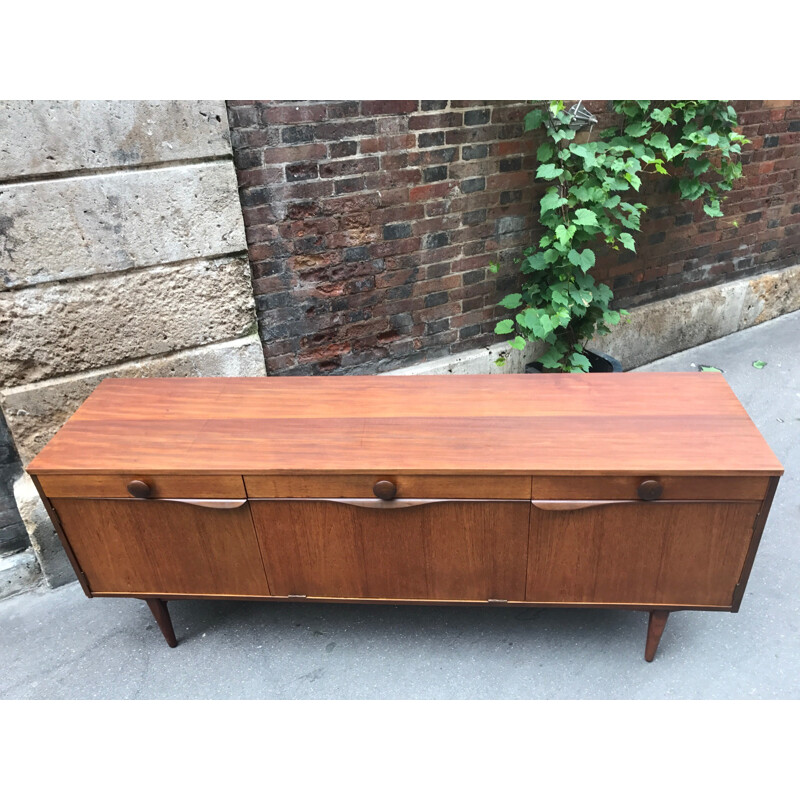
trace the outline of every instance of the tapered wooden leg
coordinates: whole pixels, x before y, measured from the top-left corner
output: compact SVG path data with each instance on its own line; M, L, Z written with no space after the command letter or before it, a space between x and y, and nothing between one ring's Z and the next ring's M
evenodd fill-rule
M168 645L173 648L177 646L177 642L168 609L166 601L158 599L147 599L146 602L162 633Z
M645 661L652 662L655 655L670 612L655 610L650 612L645 653Z

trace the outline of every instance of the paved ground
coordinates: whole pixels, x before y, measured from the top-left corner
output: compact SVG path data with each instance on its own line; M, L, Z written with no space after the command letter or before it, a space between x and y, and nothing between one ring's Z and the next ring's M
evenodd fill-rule
M464 698L569 699L592 698L800 698L800 547L798 536L798 473L800 466L800 311L762 325L648 365L645 370L688 371L701 364L719 367L787 470L777 494L739 614L688 612L672 614L655 661L649 665L642 659L647 615L641 612L480 608L450 608L189 601L170 603L180 647L168 649L142 601L85 598L77 584L11 598L0 603L0 698L376 698ZM751 367L757 359L768 362L761 370Z

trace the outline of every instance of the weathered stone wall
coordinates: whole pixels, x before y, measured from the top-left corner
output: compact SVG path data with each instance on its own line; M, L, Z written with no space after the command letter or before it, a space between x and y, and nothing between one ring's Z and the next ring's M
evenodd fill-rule
M74 102L0 102L0 404L22 461L27 464L102 379L112 376L264 375L265 367L257 330L241 208L238 197L224 101L108 101ZM41 515L24 500L31 489L24 479L17 483L17 498L46 576L57 582L68 576L55 561L61 550L35 538L41 537Z

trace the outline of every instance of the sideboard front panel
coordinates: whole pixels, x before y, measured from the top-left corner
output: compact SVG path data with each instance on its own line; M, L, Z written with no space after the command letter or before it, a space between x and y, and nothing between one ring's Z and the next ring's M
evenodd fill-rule
M524 600L530 503L525 501L437 502L407 507L369 508L326 500L252 500L252 512L273 594L279 596L452 600Z
M247 503L232 509L217 509L159 500L112 500L60 498L52 501L67 537L93 592L170 595L180 594L264 596L270 595Z
M760 504L752 502L722 503L621 502L568 510L548 510L532 507L526 601L532 602L571 602L720 606L731 607L734 588L741 574Z

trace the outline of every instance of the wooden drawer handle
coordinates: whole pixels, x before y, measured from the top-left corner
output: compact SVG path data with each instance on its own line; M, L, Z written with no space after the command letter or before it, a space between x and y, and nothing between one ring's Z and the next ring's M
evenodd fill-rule
M373 488L373 492L377 498L385 501L389 501L396 497L397 487L393 482L386 480L381 480L376 483Z
M169 502L181 503L193 506L215 509L234 509L239 508L247 503L247 499L224 500L222 499L194 499L172 498L161 498L162 501Z
M621 503L630 504L631 501L606 500L572 501L546 500L540 501L532 501L532 505L539 509L547 511L570 511L611 504L619 504Z
M640 498L645 501L652 501L657 500L663 495L663 486L659 481L653 480L645 480L638 486L637 493Z
M152 489L146 482L139 480L133 480L128 483L126 488L131 496L142 499L151 497Z

